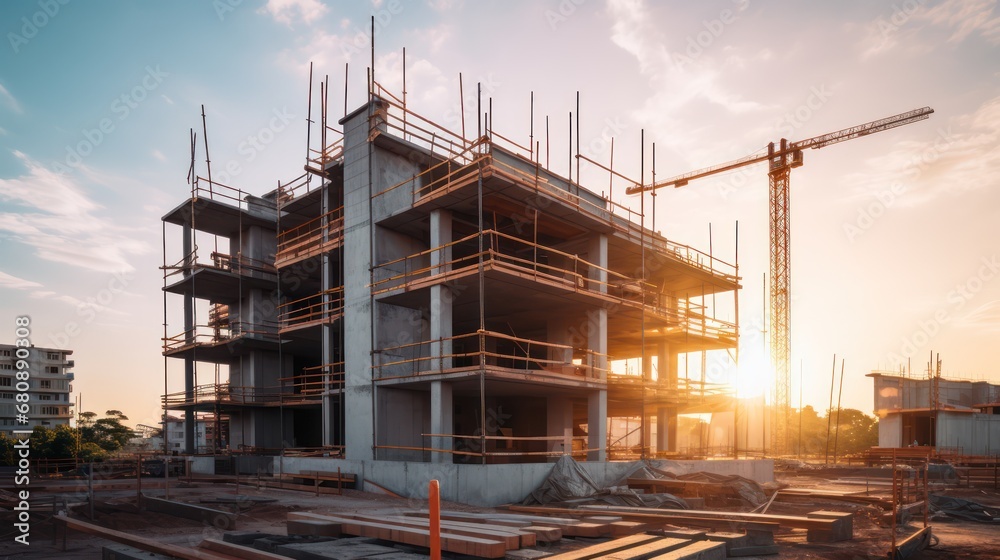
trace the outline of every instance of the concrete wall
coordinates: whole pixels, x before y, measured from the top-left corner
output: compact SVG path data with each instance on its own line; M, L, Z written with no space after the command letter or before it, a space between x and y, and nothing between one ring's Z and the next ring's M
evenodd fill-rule
M430 443L429 439L425 440L421 434L430 432L430 397L428 392L381 387L377 390L378 436L377 445L424 448ZM398 461L429 461L430 455L420 450L381 449L377 451L379 459Z
M521 501L544 481L554 466L550 463L494 465L469 465L382 461L359 461L313 458L275 457L275 472L293 473L308 470L334 470L339 466L343 471L357 474L360 489L366 480L403 496L422 499L426 498L428 481L435 478L441 482L441 494L443 499L480 506L492 506ZM679 474L703 471L727 475L738 475L763 483L773 481L773 460L674 461L650 461L653 466ZM635 467L637 463L623 462L584 462L579 465L600 485L612 485Z
M880 418L878 427L879 433L879 447L902 447L902 416L899 414L890 414L890 415Z
M937 426L937 446L942 447L951 447L960 448L964 454L984 455L992 455L1000 452L1000 415L939 412Z

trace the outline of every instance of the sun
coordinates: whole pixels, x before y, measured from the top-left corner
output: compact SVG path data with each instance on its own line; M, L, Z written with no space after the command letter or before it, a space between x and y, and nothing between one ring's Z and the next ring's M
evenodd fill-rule
M737 371L735 385L738 398L751 398L769 394L774 382L774 375L769 360L758 354L752 354L742 359Z

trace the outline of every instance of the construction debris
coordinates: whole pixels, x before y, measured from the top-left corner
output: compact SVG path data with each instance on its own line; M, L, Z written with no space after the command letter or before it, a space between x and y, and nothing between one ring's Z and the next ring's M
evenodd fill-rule
M1000 507L986 506L970 501L958 498L931 494L929 497L930 501L930 511L937 514L982 523L1000 523Z

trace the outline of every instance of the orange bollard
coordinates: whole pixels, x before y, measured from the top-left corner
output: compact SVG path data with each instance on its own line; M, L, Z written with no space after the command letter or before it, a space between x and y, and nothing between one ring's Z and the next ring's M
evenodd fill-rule
M441 560L440 517L440 505L439 480L431 480L429 484L429 492L428 497L429 501L430 549L430 556L431 560Z

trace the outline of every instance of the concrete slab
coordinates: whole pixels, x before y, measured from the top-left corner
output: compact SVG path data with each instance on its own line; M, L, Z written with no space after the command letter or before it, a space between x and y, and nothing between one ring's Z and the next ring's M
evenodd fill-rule
M376 544L364 543L336 546L331 542L317 543L286 544L276 547L275 552L297 560L355 560L363 558L376 557L380 560L389 560L386 555L400 555L406 557L416 557L416 555L401 553L391 547Z
M143 496L142 505L147 510L202 522L208 525L221 530L233 530L236 526L236 516L232 513L181 502Z
M103 547L102 552L102 560L171 560L172 557L145 551L122 544L110 544Z

